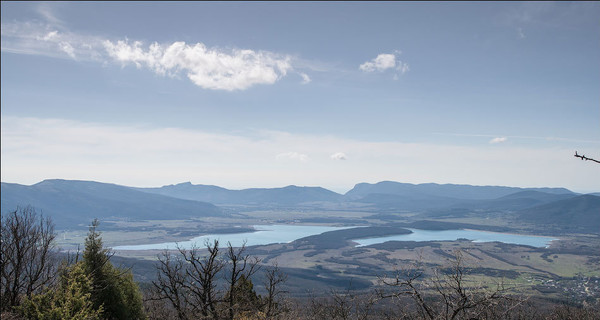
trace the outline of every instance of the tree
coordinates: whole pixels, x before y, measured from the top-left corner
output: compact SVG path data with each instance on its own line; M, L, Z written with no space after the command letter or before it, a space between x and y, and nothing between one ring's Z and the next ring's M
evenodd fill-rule
M264 286L266 293L264 300L264 311L267 318L272 318L278 316L286 311L282 305L281 296L286 292L281 289L281 285L287 281L287 275L281 270L277 264L275 264L271 267L266 269Z
M39 293L54 280L57 265L54 249L56 236L53 223L50 218L38 215L33 207L29 206L23 208L18 208L1 218L0 267L1 271L0 278L1 285L0 294L0 311L9 311L21 304L23 297L30 297L34 294Z
M374 314L374 306L377 299L370 295L369 294L365 295L358 294L349 288L344 291L331 290L328 297L319 299L314 297L310 300L309 319L360 319L358 320L368 319Z
M220 299L218 295L217 278L224 266L219 255L219 243L216 239L212 244L208 240L205 244L208 253L204 255L196 245L189 250L178 247L178 255L167 251L158 256L157 275L157 280L152 282L157 299L170 301L170 305L174 308L179 319L219 319L218 303Z
M19 313L28 319L53 320L69 319L78 320L100 320L103 311L102 307L96 309L91 300L92 284L90 278L86 273L81 264L77 264L69 267L65 267L61 275L59 283L55 288L49 287L42 293L35 295L25 300L23 304L19 307Z
M227 297L233 297L233 304L228 301L229 315L230 319L239 318L238 315L253 314L258 314L261 310L261 298L254 289L254 286L250 278L247 278L246 275L241 275L233 289L234 295L227 294Z
M236 249L229 243L225 254L220 254L219 242L216 240L211 243L207 241L205 245L205 251L195 246L188 250L179 246L176 253L165 251L158 257L157 272L157 278L153 283L153 291L150 300L167 301L176 316L180 319L236 319L254 314L263 314L264 303L261 297L256 294L251 278L259 269L259 260L246 254L245 244ZM277 287L283 281L284 277L278 273L272 273L270 301L271 314L277 313L276 298L280 291Z
M386 288L378 292L379 297L383 299L408 297L416 307L419 319L477 319L481 318L492 319L498 318L498 313L504 313L511 310L522 303L522 300L512 298L505 294L505 289L502 283L497 284L495 288L487 288L482 285L469 284L466 278L466 270L461 250L456 250L453 258L448 269L435 269L432 277L427 280L423 280L424 271L419 262L415 267L397 272L393 278L385 277L380 277L380 281ZM402 317L409 317L410 312L405 312Z
M227 281L229 285L229 289L225 298L227 303L228 315L228 319L233 320L235 315L241 311L259 310L259 300L253 289L253 285L250 279L253 274L258 270L259 259L251 257L245 253L246 248L245 243L237 250L228 242L228 249L226 254L228 267L229 267Z
M91 282L91 298L95 309L103 308L103 317L110 319L145 319L141 294L137 285L133 280L132 274L130 270L124 270L114 267L110 261L112 254L110 250L103 248L103 244L101 235L96 229L100 223L95 219L89 229L89 232L85 242L85 250L83 254L82 267L90 278Z

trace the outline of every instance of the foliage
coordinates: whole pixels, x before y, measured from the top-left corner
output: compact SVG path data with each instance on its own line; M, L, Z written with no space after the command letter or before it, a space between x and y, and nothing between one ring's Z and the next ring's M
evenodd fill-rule
M92 287L90 278L86 273L81 262L70 267L65 268L61 276L61 280L56 288L48 288L42 293L33 296L25 301L19 308L21 314L28 319L53 320L67 319L82 320L92 320L101 319L102 311L102 307L96 309L91 300L91 293Z
M82 267L89 276L91 281L91 299L95 309L103 308L104 312L104 317L110 319L145 319L145 315L143 311L142 299L141 294L137 285L133 280L132 273L128 270L122 270L113 266L109 260L112 254L109 250L103 248L102 238L96 229L99 224L98 220L94 220L90 228L85 244L85 250L83 254Z

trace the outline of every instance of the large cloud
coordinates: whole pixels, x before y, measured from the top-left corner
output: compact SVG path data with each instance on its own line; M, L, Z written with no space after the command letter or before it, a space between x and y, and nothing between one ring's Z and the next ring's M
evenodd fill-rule
M216 49L210 49L201 43L190 45L183 42L177 42L167 45L154 43L144 48L141 42L116 41L116 43L106 40L104 46L110 57L123 63L133 63L139 67L145 66L161 75L172 74L183 71L193 83L205 89L236 90L243 90L257 84L273 84L291 70L290 57L280 56L270 52L258 52L251 50L241 50L237 49L227 52Z
M120 40L115 41L95 36L77 34L64 29L58 30L50 26L36 23L26 23L2 22L2 51L23 54L43 55L58 58L63 58L104 63L134 64L139 68L147 68L160 75L174 76L183 73L196 85L205 89L234 91L247 89L255 85L264 84L273 84L285 76L294 69L291 56L267 51L244 49L232 49L210 48L201 42L190 44L179 41L161 44L156 42L146 45L140 41ZM301 76L303 85L310 82L310 77L303 72L295 71Z

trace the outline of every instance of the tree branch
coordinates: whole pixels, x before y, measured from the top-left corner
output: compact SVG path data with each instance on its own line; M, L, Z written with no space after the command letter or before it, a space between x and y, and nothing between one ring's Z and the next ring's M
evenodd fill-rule
M600 163L600 161L596 160L592 158L589 158L584 155L579 155L576 151L574 156L582 159L583 160L590 160L597 163Z

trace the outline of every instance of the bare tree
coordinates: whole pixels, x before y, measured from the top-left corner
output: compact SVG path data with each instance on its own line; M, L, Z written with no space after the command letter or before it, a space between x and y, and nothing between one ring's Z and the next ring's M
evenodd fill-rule
M317 298L313 297L310 302L309 319L317 319L364 320L374 318L376 316L374 307L378 300L377 297L371 294L361 294L350 288L343 291L331 290L329 296L325 298Z
M186 281L184 283L184 287L191 295L189 302L192 308L193 313L197 314L199 312L205 318L219 319L217 306L218 300L217 276L224 266L222 261L219 256L219 241L215 239L212 245L207 241L205 244L209 255L203 255L197 247L194 247L190 250L179 248L179 251L187 264L185 272Z
M54 250L56 234L54 230L54 226L50 218L38 215L33 207L29 206L23 208L19 208L3 216L1 220L1 246L0 263L1 273L0 277L2 287L0 291L1 311L8 311L13 307L19 305L23 296L29 297L33 294L39 292L54 280L57 267L57 261Z
M179 319L196 319L199 315L204 319L219 319L217 304L219 302L217 288L217 276L224 266L219 256L219 243L216 239L212 244L208 240L205 244L208 254L203 254L199 248L194 246L189 250L178 246L178 255L166 251L158 257L159 262L157 268L158 273L157 280L152 282L158 300L168 300L176 312Z
M152 282L154 291L147 300L151 301L162 300L167 300L175 311L179 319L188 319L188 295L186 291L186 283L185 264L179 255L174 255L166 250L163 254L158 257L157 274L157 279ZM157 303L153 303L152 307L155 308ZM157 309L161 310L160 305ZM152 315L157 312L151 312Z
M287 281L287 275L279 267L276 262L272 267L266 269L264 287L266 291L266 295L264 303L264 312L267 319L275 318L286 311L283 307L282 304L281 296L286 293L280 286Z
M226 280L228 283L229 289L225 299L227 303L228 315L228 319L233 320L237 310L243 302L250 302L239 296L238 283L242 280L250 279L258 270L260 260L255 257L251 257L245 253L246 250L245 241L242 246L236 249L229 242L226 254L227 264L228 267ZM245 303L244 309L253 308L255 309L259 306L250 306Z
M502 318L504 313L521 304L522 300L514 299L507 295L503 283L497 283L494 288L488 288L481 284L472 284L466 279L464 261L460 250L453 252L455 257L448 269L437 269L433 271L433 276L426 280L422 279L425 271L420 261L412 268L399 271L393 278L383 277L379 279L387 290L379 290L379 298L394 298L409 297L416 307L418 318L435 320L440 319L475 319L484 318L491 319ZM410 318L410 310L405 312L404 317ZM503 307L498 308L499 304Z

